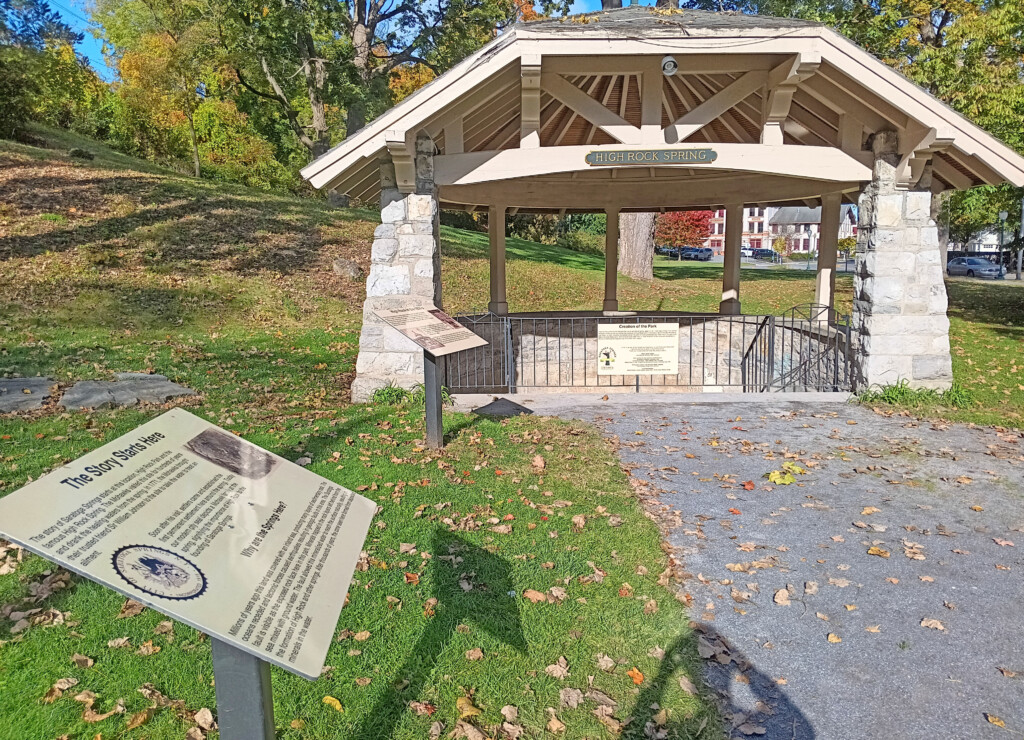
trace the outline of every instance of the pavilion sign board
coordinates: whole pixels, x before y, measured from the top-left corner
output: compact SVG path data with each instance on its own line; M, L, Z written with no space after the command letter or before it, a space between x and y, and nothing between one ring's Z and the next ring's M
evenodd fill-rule
M717 159L718 155L716 151L710 148L686 149L677 149L644 149L601 151L593 151L588 153L585 158L586 163L592 166L651 165L660 164L694 165L703 164L711 164Z
M460 324L453 318L434 306L413 306L393 309L379 309L374 312L380 318L434 356L441 356L485 345L489 343Z
M373 502L180 409L174 409L0 500L0 536L197 629L232 647L309 679L319 677L376 506Z
M599 376L622 375L678 375L679 341L679 325L675 323L603 323L598 325L597 341L598 351L597 359Z

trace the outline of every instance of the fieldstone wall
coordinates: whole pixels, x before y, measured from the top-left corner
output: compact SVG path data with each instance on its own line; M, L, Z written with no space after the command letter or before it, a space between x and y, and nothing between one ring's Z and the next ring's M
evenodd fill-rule
M930 171L926 171L916 189L897 190L898 138L896 132L880 132L874 136L873 151L875 156L873 180L860 197L857 260L854 288L853 327L857 341L854 351L855 390L907 381L914 388L948 389L952 381L947 301L937 228L931 212Z
M423 382L423 349L375 316L379 308L395 308L429 304L441 308L441 298L438 201L433 175L433 141L422 135L416 142L416 193L403 194L397 189L394 166L389 161L381 164L381 223L375 230L371 256L372 264L368 277L355 379L351 390L353 402L367 402L376 389L392 384L407 388Z

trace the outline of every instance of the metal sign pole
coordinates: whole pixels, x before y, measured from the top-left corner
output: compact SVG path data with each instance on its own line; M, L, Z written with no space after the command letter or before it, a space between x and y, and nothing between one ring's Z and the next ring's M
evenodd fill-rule
M424 349L424 378L426 429L426 438L427 446L434 449L441 449L443 445L442 404L441 379L438 370L438 358Z
M211 637L220 740L274 740L275 735L270 667L268 663L223 641Z

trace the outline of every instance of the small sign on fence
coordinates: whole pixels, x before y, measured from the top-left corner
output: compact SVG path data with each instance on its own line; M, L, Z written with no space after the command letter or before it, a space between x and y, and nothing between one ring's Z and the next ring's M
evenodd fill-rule
M675 323L600 323L597 328L598 364L597 372L598 376L623 375L678 375L679 345L679 325Z

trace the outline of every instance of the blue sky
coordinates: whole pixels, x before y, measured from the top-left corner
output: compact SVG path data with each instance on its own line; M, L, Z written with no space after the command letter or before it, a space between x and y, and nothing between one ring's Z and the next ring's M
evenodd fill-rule
M92 31L96 30L89 20L89 15L84 0L49 0L51 7L60 14L64 21L74 29L84 34L84 38L77 48L79 52L88 58L91 64L101 77L108 81L115 79L116 71L107 67L102 51L102 41L92 36ZM574 0L571 7L571 13L588 12L601 9L601 0ZM641 5L653 5L655 0L640 0ZM624 0L624 4L630 1Z
M89 20L89 15L82 0L48 0L51 8L60 14L61 18L73 29L85 35L83 41L76 47L78 52L88 58L91 65L104 80L110 81L116 78L116 71L107 67L102 51L102 41L94 37L91 32L96 29Z

